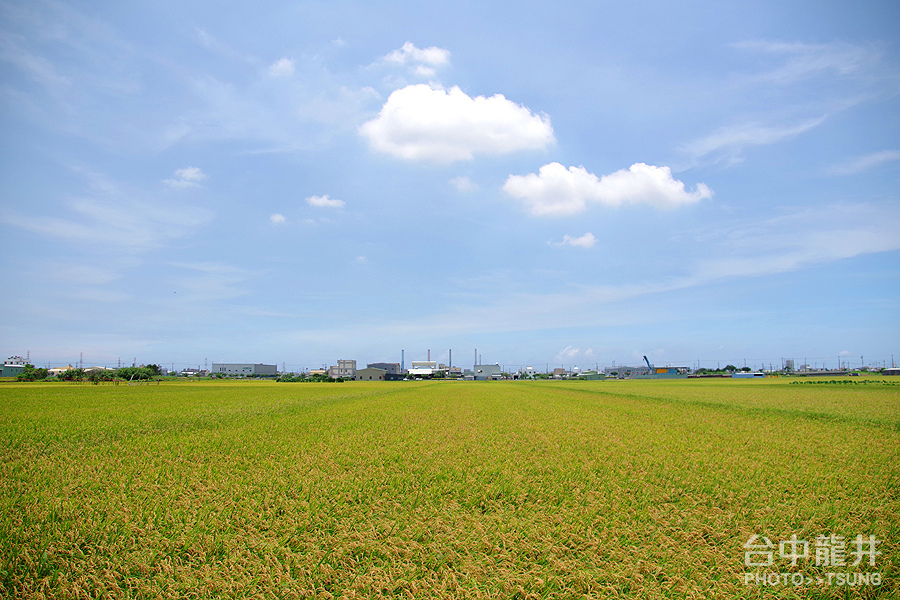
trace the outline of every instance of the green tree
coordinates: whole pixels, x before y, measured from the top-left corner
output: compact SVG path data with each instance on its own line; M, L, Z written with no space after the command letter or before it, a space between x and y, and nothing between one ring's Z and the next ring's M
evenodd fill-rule
M115 373L119 378L131 381L132 380L136 380L151 379L154 375L153 371L147 367L123 367L116 370Z
M80 368L70 368L59 375L59 379L70 381L81 381L84 377L84 370Z
M22 372L17 375L17 381L29 381L42 380L47 378L49 374L47 368L36 368L31 364L26 364Z
M111 381L115 379L116 375L116 371L103 369L101 370L92 370L88 376L87 379L94 384L98 384L103 381Z

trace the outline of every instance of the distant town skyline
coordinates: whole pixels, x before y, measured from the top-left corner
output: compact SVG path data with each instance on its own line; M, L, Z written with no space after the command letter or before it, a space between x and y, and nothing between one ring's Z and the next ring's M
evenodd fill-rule
M471 368L474 364L499 364L506 371L520 371L530 367L539 372L550 372L558 368L582 370L601 369L618 366L642 367L646 359L620 361L616 360L574 363L566 361L519 364L498 360L485 360L482 355L475 361L474 354L468 358L449 360L450 350L435 353L436 359L425 361L426 356L409 358L404 356L397 360L367 360L346 356L316 364L303 364L286 361L241 361L245 364L274 364L279 372L305 372L318 369L326 369L346 360L354 361L359 365L394 363L407 368L415 362L431 362L449 367ZM671 366L686 367L692 370L707 369L722 369L729 365L739 368L747 367L756 370L774 370L833 369L890 368L896 366L893 355L883 358L874 357L871 361L864 356L854 357L837 355L830 357L779 357L773 361L757 358L705 359L659 362L648 359L653 366ZM7 359L21 359L37 367L54 368L69 366L76 368L102 367L114 368L155 364L165 369L180 372L186 370L212 370L212 364L242 362L230 360L205 360L184 363L161 360L139 360L135 356L129 361L118 358L113 362L99 362L80 355L75 360L63 361L41 360L26 353L25 357L13 354Z
M890 361L900 337L900 42L900 4L762 0L750 3L434 2L287 1L223 8L215 2L67 2L0 0L0 153L0 351L60 366L80 357L97 365L137 362L184 365L241 360L310 368L346 358L375 362L421 359L430 347L436 360L467 364L475 347L489 363L524 366L639 364L645 354L656 364L772 363Z

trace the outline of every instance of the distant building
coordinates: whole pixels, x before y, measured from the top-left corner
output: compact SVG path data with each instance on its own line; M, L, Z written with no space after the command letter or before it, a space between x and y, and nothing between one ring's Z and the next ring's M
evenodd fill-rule
M621 378L625 378L643 375L649 375L651 372L651 368L645 365L634 367L626 366L619 366L607 367L603 370L606 375Z
M385 369L370 367L356 371L354 379L357 381L385 381L387 372Z
M412 361L412 366L408 371L408 375L415 377L416 376L433 376L438 370L437 361Z
M356 360L340 359L338 361L338 365L330 367L328 374L332 378L336 379L340 378L349 379L354 379L356 371Z
M892 367L890 368L886 368L881 371L881 374L887 376L900 376L900 368Z
M579 377L583 379L592 380L602 380L606 378L605 375L595 370L588 370L580 372Z
M0 376L5 377L14 377L23 372L26 365L25 360L19 356L13 356L6 359L0 371Z
M474 365L474 369L473 372L475 380L497 380L502 379L501 367L497 364L491 365Z
M794 359L786 359L784 365L784 369L787 371L793 371L795 370L795 366Z
M656 379L679 378L687 377L691 371L691 367L681 366L669 366L661 367L644 365L635 367L625 366L606 367L604 370L605 375L621 379L626 378L647 378Z
M99 366L92 367L87 367L82 370L86 375L90 375L94 373L98 373L115 371L115 369Z
M366 367L371 368L382 369L386 371L386 374L398 375L402 372L400 363L369 363Z
M236 363L212 363L211 372L215 374L222 374L228 376L272 376L277 375L277 365L256 364Z

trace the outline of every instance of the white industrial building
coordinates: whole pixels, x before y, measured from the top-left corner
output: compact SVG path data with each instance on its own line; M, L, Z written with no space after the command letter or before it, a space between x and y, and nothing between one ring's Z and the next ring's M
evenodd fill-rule
M212 363L211 373L216 374L222 374L228 376L272 376L277 375L277 365L237 363Z
M433 376L437 371L437 362L428 360L429 361L412 361L412 365L408 372L408 376Z

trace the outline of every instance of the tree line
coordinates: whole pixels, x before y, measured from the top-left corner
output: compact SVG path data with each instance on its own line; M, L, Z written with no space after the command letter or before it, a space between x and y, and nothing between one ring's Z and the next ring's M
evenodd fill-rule
M98 383L108 381L124 381L147 380L159 377L163 375L162 369L159 365L152 364L139 367L123 367L115 369L92 369L70 368L58 375L56 379L66 381L89 381L93 383ZM31 364L26 364L23 370L17 377L17 381L37 381L51 378L47 368L37 368Z

